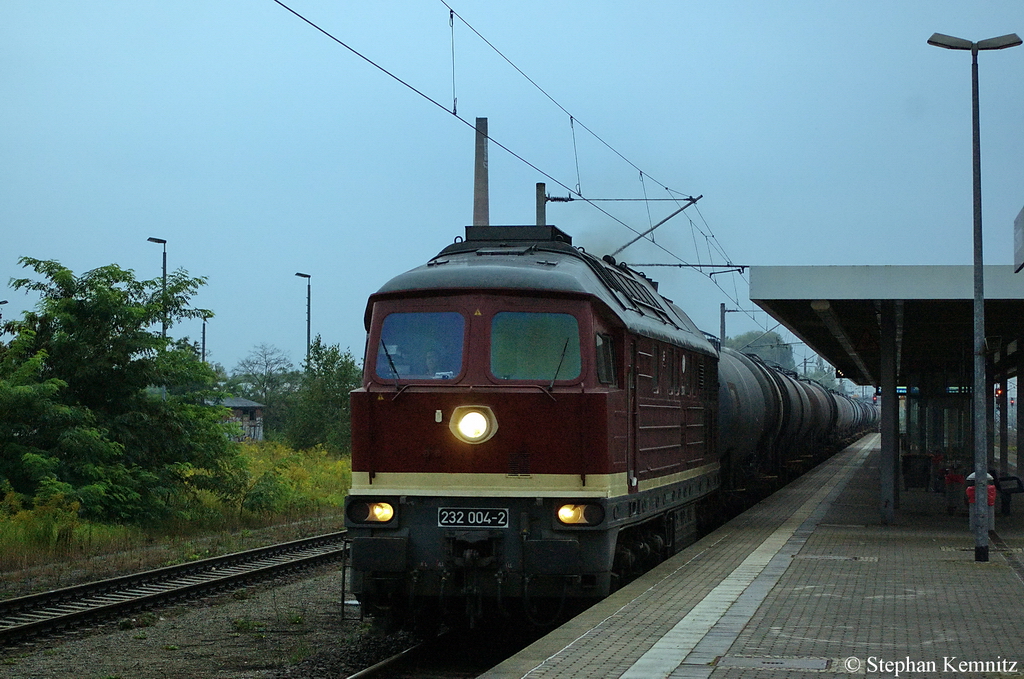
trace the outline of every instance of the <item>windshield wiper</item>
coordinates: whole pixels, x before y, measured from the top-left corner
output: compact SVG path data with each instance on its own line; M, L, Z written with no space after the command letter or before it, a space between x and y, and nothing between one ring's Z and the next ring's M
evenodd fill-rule
M554 375L548 389L550 391L552 390L555 382L556 381L565 357L570 339L571 338L567 337Z
M400 379L400 375L397 369L390 353L382 337L380 342L386 356L389 365L396 380L395 384L397 390L398 386L398 380Z

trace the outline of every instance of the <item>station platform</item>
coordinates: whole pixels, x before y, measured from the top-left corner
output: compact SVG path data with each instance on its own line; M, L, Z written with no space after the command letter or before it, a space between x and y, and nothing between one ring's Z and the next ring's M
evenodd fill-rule
M486 679L762 677L768 679L844 674L891 677L1001 677L1024 676L1024 495L1016 495L1012 516L996 516L988 563L975 563L974 540L963 506L950 515L944 494L919 490L902 490L895 525L881 525L879 518L879 435L872 433L627 586L481 676Z

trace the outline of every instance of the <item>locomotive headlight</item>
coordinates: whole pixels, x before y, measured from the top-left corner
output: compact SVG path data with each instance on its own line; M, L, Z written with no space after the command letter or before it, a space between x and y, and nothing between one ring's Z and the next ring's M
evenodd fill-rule
M487 406L460 406L455 408L449 424L450 430L458 439L467 443L476 444L486 441L493 437L498 428L497 421L491 409Z
M369 520L376 522L389 522L394 516L394 509L391 504L383 502L369 503Z
M488 423L486 417L481 413L476 411L472 411L466 413L459 421L457 426L460 434L465 438L471 440L478 440L484 436L487 431L487 427Z
M353 502L348 509L349 518L353 521L359 523L385 523L389 522L394 518L395 512L393 505L386 502Z
M558 507L556 514L558 521L564 525L579 526L586 526L599 524L604 519L604 510L600 505L584 504L565 504Z

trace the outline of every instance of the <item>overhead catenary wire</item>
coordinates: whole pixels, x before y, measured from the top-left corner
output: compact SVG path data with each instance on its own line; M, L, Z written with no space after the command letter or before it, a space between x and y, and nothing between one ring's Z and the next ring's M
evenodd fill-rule
M573 149L576 171L577 176L576 193L582 197L581 186L581 178L580 174L578 153L576 141L574 121L574 117L570 116L569 118L572 137Z
M343 47L347 50L440 109L451 115L467 126L475 130L475 122L462 117L436 100L364 55L325 29L286 4L281 0L272 0L278 5L325 36ZM487 134L488 141L494 144L521 162L567 191L574 192L571 188L491 136ZM587 203L609 218L636 234L640 232L619 218L595 204L576 192L580 199ZM685 260L658 244L654 244L666 253L681 262Z
M454 17L458 19L556 106L570 118L574 139L574 155L575 151L575 125L578 125L622 160L639 172L642 185L645 177L662 187L670 194L680 194L648 174L574 116L522 70L499 50L446 2L441 0L442 4L448 8L452 37L452 95L453 101L451 110L433 98L361 53L319 25L280 0L272 0L278 5L331 40L427 101L454 117L468 127L475 130L475 123L457 114L455 47L454 42ZM533 170L570 193L574 193L582 200L607 217L635 234L640 235L640 231L595 203L599 201L586 198L581 194L580 176L577 157L577 184L575 190L489 135L488 140ZM648 241L671 258L687 266L692 266L678 255L652 239ZM715 242L715 249L726 261L730 261L713 234L709 236L701 230L711 248L711 241ZM731 296L711 275L707 276L729 300L739 305L738 297ZM698 209L698 214L710 234L710 228ZM664 199L647 199L644 184L645 202L656 200L678 200L674 198ZM627 200L623 199L604 199L609 200Z
M642 173L642 169L627 158L576 118L535 81L522 70L458 13L444 0L439 1L487 45L556 106L602 144L637 171ZM664 184L648 176L660 186L667 188Z
M456 12L446 0L439 0L449 11L451 16L456 17L498 55L558 108L569 117L572 136L573 150L577 173L577 183L575 193L582 198L578 151L574 125L578 124L602 144L624 161L638 171L641 184L645 198L641 199L648 203L648 224L654 223L650 213L644 176L670 192L674 191L669 187L655 179L645 172L602 138L581 122L560 103L491 42L463 17ZM728 262L729 258L717 242L717 238L711 235L717 244L716 249ZM657 244L651 234L650 242ZM682 259L673 255L677 259Z
M454 11L451 11L449 17L449 21L451 36L452 75L452 99L453 103L452 108L452 114L457 116L457 100L456 77L455 37L455 32L454 28L455 24L454 19Z

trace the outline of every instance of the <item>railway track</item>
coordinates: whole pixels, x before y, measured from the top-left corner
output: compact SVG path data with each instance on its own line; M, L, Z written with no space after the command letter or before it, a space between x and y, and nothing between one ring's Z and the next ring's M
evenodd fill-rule
M321 563L344 558L346 547L344 531L270 546L46 592L0 601L0 647L27 637L56 632L183 599L199 597L258 580L264 580L290 571L308 568Z
M468 679L476 677L518 652L543 635L542 631L519 628L509 629L506 624L494 624L481 629L449 629L433 637L422 640L381 661L354 674L348 675L348 679Z

